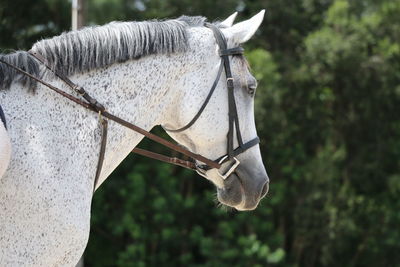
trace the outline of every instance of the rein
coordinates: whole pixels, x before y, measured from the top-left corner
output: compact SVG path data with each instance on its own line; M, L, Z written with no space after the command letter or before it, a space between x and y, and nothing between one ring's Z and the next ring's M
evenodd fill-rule
M198 160L214 168L219 168L222 166L214 161L197 154L196 154L178 145L164 139L149 132L110 113L95 99L90 96L82 87L75 84L67 78L57 74L58 77L62 80L76 92L80 94L87 102L85 102L74 96L65 92L58 88L48 83L5 61L0 58L0 62L5 64L19 72L29 77L42 84L64 97L89 110L99 114L102 124L103 133L100 152L99 161L96 174L95 184L96 187L99 176L97 173L101 173L102 164L104 157L104 152L106 144L106 134L108 130L108 122L101 117L104 117L124 126L145 136L150 139L171 149L181 153L193 159ZM169 157L148 151L152 156L159 157L158 159L184 167L196 170L195 163L192 162ZM144 149L135 149L131 152L137 152L138 154L147 155ZM31 51L28 52L44 64L39 58L38 54Z
M204 25L212 30L220 48L221 64L216 78L206 99L198 112L192 120L185 126L176 130L166 129L168 131L175 132L179 132L187 129L195 123L207 105L219 81L223 69L225 69L226 79L228 90L229 112L229 127L227 147L228 154L219 158L215 161L198 154L192 152L178 144L173 143L149 132L107 111L105 107L88 93L84 88L74 83L67 77L55 71L49 66L44 58L38 53L31 50L27 52L36 59L57 76L61 80L82 97L84 101L36 77L22 69L7 62L1 59L0 62L12 68L22 74L44 85L64 97L89 110L98 114L102 129L101 145L94 184L93 192L97 186L98 180L102 169L106 148L108 128L108 120L113 121L142 135L156 142L182 154L190 158L190 161L164 155L138 148L134 148L132 152L151 158L197 171L200 175L205 176L206 171L214 168L219 170L224 163L234 158L235 162L225 174L220 174L223 179L226 179L236 168L241 163L234 157L260 142L258 137L244 144L240 132L238 116L234 96L234 85L228 55L243 54L243 48L239 47L227 49L226 41L221 32L217 27L211 24ZM239 147L235 149L233 147L233 137L234 125L236 130ZM206 165L200 165L194 162L195 159Z

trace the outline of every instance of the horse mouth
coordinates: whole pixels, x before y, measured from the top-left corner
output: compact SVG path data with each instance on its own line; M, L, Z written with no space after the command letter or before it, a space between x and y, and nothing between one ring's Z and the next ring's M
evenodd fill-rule
M224 188L217 188L217 194L218 200L221 204L232 207L239 211L254 210L258 205L261 199L267 195L269 188L269 184L268 180L263 180L259 185L255 186L253 179L247 179L251 181L246 183L244 179L236 172L228 177L224 182ZM248 185L248 184L253 182L253 184Z

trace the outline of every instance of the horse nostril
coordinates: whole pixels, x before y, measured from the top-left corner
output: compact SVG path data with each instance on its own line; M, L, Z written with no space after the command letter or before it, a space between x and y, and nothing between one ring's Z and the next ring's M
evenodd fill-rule
M268 192L269 188L269 184L270 183L266 182L263 187L261 193L261 197L259 198L263 198Z

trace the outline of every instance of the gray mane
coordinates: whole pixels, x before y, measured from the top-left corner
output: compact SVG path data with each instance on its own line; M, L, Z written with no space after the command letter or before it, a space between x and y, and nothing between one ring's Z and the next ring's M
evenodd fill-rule
M32 47L32 51L40 53L50 66L58 73L67 76L118 63L152 54L166 54L186 51L188 47L188 41L187 27L203 26L206 20L204 17L193 17L183 16L177 19L161 21L125 22L112 22L103 26L87 27L77 31L68 32L52 38L39 41ZM38 77L42 76L40 65L30 54L24 51L18 51L7 55L0 55L1 59L19 67ZM13 81L17 80L31 88L35 87L36 83L30 79L21 75L14 70L0 63L0 89L8 88Z

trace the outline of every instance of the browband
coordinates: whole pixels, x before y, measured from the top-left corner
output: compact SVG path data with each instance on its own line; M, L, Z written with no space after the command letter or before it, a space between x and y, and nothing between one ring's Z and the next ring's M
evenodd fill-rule
M235 55L239 55L243 54L244 50L242 47L239 46L237 47L227 49L223 49L219 50L219 55L222 56Z

